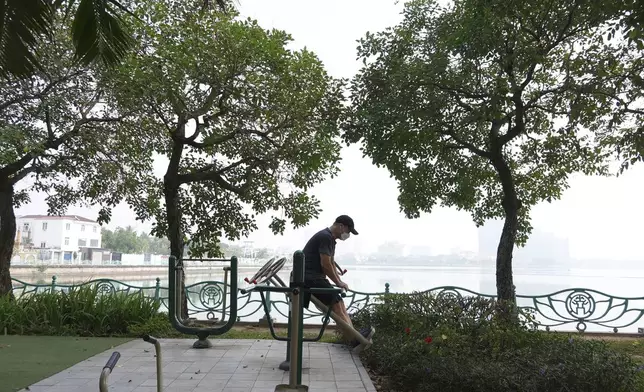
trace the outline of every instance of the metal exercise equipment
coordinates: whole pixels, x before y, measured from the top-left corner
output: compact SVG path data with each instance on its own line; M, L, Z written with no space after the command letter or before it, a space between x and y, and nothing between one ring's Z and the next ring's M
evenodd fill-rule
M288 288L288 286L277 274L284 266L286 262L286 258L282 258L278 259L274 257L264 264L256 274L250 279L247 278L243 279L247 282L255 285L260 284L271 285L275 287ZM285 292L287 303L289 303L288 318L288 332L287 337L280 337L276 335L272 321L270 318L270 312L269 307L271 291L264 292L260 291L263 306L265 311L265 315L269 329L273 338L279 341L286 341L287 345L286 350L286 359L279 365L279 369L285 371L290 371L291 334L291 326L292 312L290 304L291 300L290 292ZM318 335L314 338L302 338L302 342L315 342L321 339L329 322L329 315L323 318L323 325ZM290 275L290 282L293 283L293 272ZM242 293L246 292L242 289Z
M154 345L155 351L156 362L157 384L157 391L160 392L163 390L162 373L162 355L160 342L155 338L147 334L143 336L143 340Z
M207 337L211 335L220 335L229 331L233 326L237 320L238 264L238 259L234 256L229 259L181 259L171 256L169 259L169 265L168 312L170 321L174 328L178 331L185 334L195 334L199 339L193 344L193 348L208 348L213 346ZM230 270L230 311L228 320L225 324L215 327L198 327L186 325L181 313L182 305L182 297L179 293L184 272L184 261L230 261L230 267L224 267L226 274L226 279ZM222 313L225 317L227 292L226 291L227 285L225 281L224 289L223 308Z
M108 392L108 380L109 376L112 372L117 363L120 358L120 352L113 352L111 356L102 370L99 380L99 392Z
M373 344L371 340L366 338L334 313L316 298L311 296L311 301L324 315L322 327L318 335L313 338L303 338L303 342L316 342L321 339L329 322L329 318L333 319L338 327L357 340L360 344L352 350L357 353ZM281 278L277 274L285 264L286 258L278 259L272 258L251 278L244 279L246 282L256 284L270 284L277 287L288 287ZM275 339L287 342L286 359L279 365L279 369L289 372L290 366L290 358L291 332L290 328L291 312L291 307L289 306L288 321L289 319L287 338L281 338L276 336L270 322L268 325L272 335ZM271 316L267 305L270 301L270 292L266 292L266 298L262 297L262 301L267 319ZM334 260L334 264L340 276L346 274L347 270L341 267ZM290 294L286 292L287 302L290 302ZM341 292L342 297L346 296L345 292ZM293 275L291 272L291 283L293 280Z
M255 276L247 281L256 284L255 287L245 290L241 290L242 294L254 291L259 292L269 321L269 329L274 339L287 342L287 359L280 365L280 369L289 371L289 384L283 384L277 385L275 391L308 391L308 386L301 385L302 367L302 345L304 341L318 341L322 337L330 318L333 318L340 327L351 335L355 335L363 347L372 343L364 338L359 332L352 328L314 297L311 295L311 302L325 311L322 327L318 336L312 339L303 338L303 307L302 294L307 293L313 294L330 293L342 294L343 298L347 294L339 288L309 288L304 285L304 265L305 261L304 254L300 251L296 251L293 257L293 269L289 287L287 287L277 274L285 262L281 260L271 260L263 266ZM280 337L276 335L273 324L270 320L268 302L264 295L264 293L277 292L285 293L289 299L288 337ZM273 287L268 284L262 285L262 283L272 283ZM342 272L341 268L336 264L337 268Z

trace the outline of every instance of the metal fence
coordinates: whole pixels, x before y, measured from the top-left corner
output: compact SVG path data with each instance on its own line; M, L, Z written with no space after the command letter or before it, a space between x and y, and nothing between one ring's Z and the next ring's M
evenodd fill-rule
M517 304L522 309L531 311L539 328L547 330L572 331L638 333L637 323L641 320L644 313L644 297L625 297L613 296L596 290L583 288L571 288L547 294L531 296L525 295L517 295ZM97 285L100 295L119 293L143 295L160 301L163 310L167 310L168 298L168 288L160 286L160 279L156 278L156 285L147 287L131 285L117 280L107 279L96 279L76 285L57 284L55 275L49 284L32 284L13 278L14 295L20 296L43 292L66 292L80 286ZM189 316L198 319L225 320L229 312L229 301L224 301L224 297L229 294L230 286L220 281L203 281L186 286ZM257 293L242 294L238 291L238 321L257 321L265 315L261 299ZM350 290L344 300L350 314L382 301L385 295L390 293L390 285L386 283L383 292L369 293ZM424 293L430 293L443 296L462 297L476 296L495 299L494 295L478 293L464 288L449 286L441 286L421 292L410 293L405 295L418 295ZM286 322L288 311L288 300L282 295L266 295L271 317L277 322ZM322 324L323 315L316 309L305 309L304 319L306 324Z

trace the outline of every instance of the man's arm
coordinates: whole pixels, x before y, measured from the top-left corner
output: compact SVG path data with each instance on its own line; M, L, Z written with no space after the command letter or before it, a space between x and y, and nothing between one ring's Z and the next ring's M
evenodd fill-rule
M323 272L338 286L342 283L333 262L333 258L327 254L320 253L321 263Z
M330 243L331 239L325 238L320 241L320 245L319 250L322 270L326 276L328 276L337 286L342 282L340 279L334 266L332 253L332 244Z

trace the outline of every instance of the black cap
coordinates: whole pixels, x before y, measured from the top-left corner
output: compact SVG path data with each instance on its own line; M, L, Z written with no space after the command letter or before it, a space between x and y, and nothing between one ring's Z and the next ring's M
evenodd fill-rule
M358 235L358 233L355 229L354 224L354 222L352 218L346 215L341 215L336 218L335 223L337 223L342 224L348 227L350 232L355 235Z

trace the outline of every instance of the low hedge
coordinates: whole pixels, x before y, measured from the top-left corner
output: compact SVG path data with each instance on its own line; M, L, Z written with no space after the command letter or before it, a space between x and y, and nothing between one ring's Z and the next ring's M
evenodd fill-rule
M453 392L625 392L644 391L644 383L638 366L629 355L615 351L604 342L555 333L538 332L531 324L531 315L521 314L518 323L509 323L498 318L499 306L495 301L477 297L465 298L439 297L425 293L415 293L411 295L388 294L386 302L367 308L353 317L356 326L371 324L377 329L372 347L361 354L366 364L374 373L382 378L384 390L395 392L419 392L430 391Z
M128 334L128 329L136 325L144 324L159 317L160 302L142 296L116 292L109 295L99 295L97 286L88 285L73 289L68 292L45 292L28 294L12 300L7 296L0 297L0 333L17 334L96 336L115 336Z

